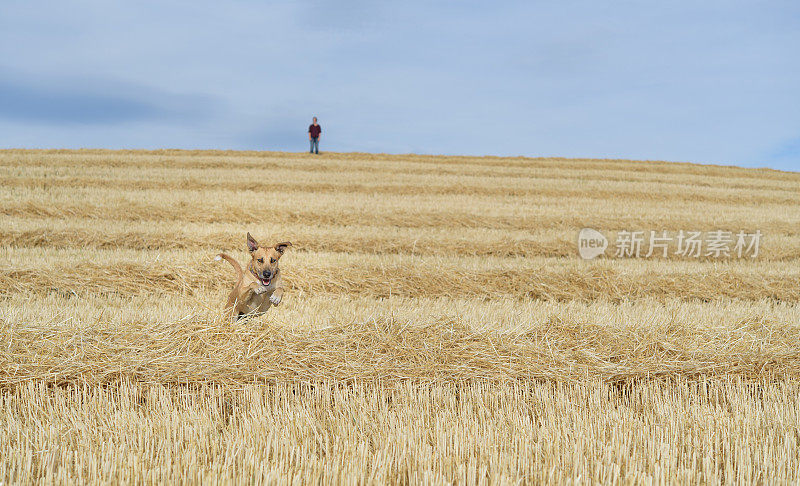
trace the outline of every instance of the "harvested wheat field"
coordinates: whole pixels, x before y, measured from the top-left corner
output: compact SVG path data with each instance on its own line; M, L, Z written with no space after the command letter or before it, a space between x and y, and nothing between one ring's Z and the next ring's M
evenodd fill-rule
M563 484L782 484L800 482L800 173L660 162L397 155L198 151L0 150L0 484L103 483L306 484L371 483ZM264 242L291 241L294 245L280 261L286 292L282 304L261 317L230 322L220 311L235 278L231 266L213 260L223 250L246 262L245 232ZM718 232L761 234L757 254L684 254L674 240L649 257L616 255L614 236L622 232ZM605 256L588 261L578 257L578 231L585 227L601 230L610 240Z

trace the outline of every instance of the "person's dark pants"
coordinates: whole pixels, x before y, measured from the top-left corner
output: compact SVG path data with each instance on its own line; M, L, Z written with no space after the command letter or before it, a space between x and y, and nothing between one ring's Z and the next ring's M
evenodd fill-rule
M318 154L320 152L318 151L319 145L319 137L313 137L311 138L310 139L310 153L314 153Z

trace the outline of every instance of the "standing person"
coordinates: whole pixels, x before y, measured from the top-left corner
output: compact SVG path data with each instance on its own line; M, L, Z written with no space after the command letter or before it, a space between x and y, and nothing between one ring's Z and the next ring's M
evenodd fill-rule
M319 154L319 140L321 132L321 126L317 122L317 118L313 116L313 121L308 130L309 135L310 147L310 153Z

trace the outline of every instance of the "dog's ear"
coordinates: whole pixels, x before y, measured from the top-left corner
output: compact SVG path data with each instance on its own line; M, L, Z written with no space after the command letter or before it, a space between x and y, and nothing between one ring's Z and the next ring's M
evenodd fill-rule
M280 242L282 243L277 243L274 247L276 251L282 255L286 249L287 247L291 247L293 243L289 242Z
M255 251L259 248L259 244L258 243L252 236L248 231L247 236L247 245L250 252L254 252Z

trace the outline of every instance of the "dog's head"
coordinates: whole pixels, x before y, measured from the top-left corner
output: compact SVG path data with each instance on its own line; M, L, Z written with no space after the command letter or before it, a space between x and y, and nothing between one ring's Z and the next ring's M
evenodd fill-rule
M287 248L293 245L289 242L282 242L270 247L261 247L257 241L248 232L247 237L247 246L252 258L249 268L256 276L264 286L268 286L277 273L279 260Z

